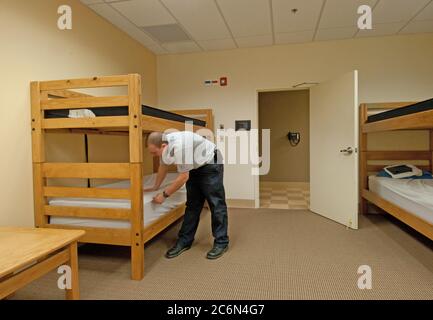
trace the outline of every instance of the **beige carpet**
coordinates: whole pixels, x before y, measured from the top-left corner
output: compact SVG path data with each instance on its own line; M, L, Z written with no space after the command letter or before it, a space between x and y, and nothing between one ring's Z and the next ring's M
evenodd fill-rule
M130 281L129 248L87 245L80 248L80 279L82 299L433 299L433 244L390 217L376 216L361 217L359 230L350 230L338 224L307 211L261 209L257 210L230 209L229 216L231 248L220 260L210 261L205 258L206 251L211 248L210 215L204 210L195 244L191 249L175 259L167 260L162 256L175 239L179 224L175 225L159 236L145 248L146 265L144 281ZM58 274L52 272L16 293L13 299L63 299L64 295L56 286ZM357 288L358 267L365 264L372 268L372 290L361 290Z

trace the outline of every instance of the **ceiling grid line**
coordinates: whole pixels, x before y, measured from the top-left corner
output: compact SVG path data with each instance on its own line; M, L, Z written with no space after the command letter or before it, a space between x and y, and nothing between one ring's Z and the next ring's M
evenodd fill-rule
M185 27L184 27L176 17L171 11L163 2L162 0L158 0L159 3L163 6L176 22L179 26L188 36L197 46L201 51L205 51L203 47L199 44L197 40L195 40Z
M316 25L315 28L313 36L312 41L315 41L316 39L317 34L322 17L325 7L327 0L323 0L322 6L320 12L318 20Z
M273 0L269 0L270 12L271 31L272 33L272 44L274 45L276 44L275 39L275 29L274 22L273 5Z
M104 3L110 4L114 4L128 1L130 0L119 0L109 1L103 0Z
M79 0L86 6L137 41L142 45L156 54L169 54L213 51L299 43L373 37L426 33L433 33L433 0L314 0L308 1L290 0L190 0L185 2L178 0ZM358 15L357 8L363 4L369 5L372 11L373 30L360 30L357 26ZM289 13L299 13L295 17Z
M111 2L103 2L116 12L131 24L137 28L140 32L146 35L150 38L157 44L165 51L167 51L162 45L159 40L154 37L151 35L145 32L138 26L133 22L126 16L116 8L113 6L111 5L113 4L128 1L126 0L119 0L121 1Z
M235 44L236 48L239 48L239 46L228 23L217 0L214 0L214 2L219 13L230 35Z
M409 19L409 20L404 26L400 28L396 34L400 34L400 32L404 29L425 9L433 2L433 0L431 0L425 4L420 10L415 13L413 17Z

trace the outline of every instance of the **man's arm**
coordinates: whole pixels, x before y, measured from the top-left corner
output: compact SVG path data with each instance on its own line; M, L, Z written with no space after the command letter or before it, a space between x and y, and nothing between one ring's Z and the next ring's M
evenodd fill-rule
M188 181L189 177L189 172L184 172L179 174L177 178L164 190L167 195L169 196L176 192L178 190ZM153 202L160 204L165 200L165 198L162 193L157 195L153 198Z
M173 183L168 186L165 190L168 196L172 194L178 190L186 183L189 178L189 172L182 172L184 173L180 173L177 178L173 181Z
M162 163L160 163L156 177L154 186L150 188L146 188L142 190L145 192L149 192L158 190L165 178L167 174L168 170L169 167L166 165Z

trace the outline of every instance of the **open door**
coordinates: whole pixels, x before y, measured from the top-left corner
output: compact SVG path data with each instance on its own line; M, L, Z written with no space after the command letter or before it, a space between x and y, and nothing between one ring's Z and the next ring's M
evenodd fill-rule
M358 229L358 93L358 72L355 70L336 79L321 83L310 89L310 210L353 229Z

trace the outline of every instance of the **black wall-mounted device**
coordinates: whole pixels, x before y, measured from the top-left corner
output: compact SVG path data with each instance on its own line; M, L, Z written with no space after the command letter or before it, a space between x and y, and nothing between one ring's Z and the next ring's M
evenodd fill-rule
M300 140L300 133L298 132L289 132L287 135L289 141L292 146L297 146L299 144Z
M235 129L236 131L240 130L244 130L249 131L251 130L251 120L235 120Z

